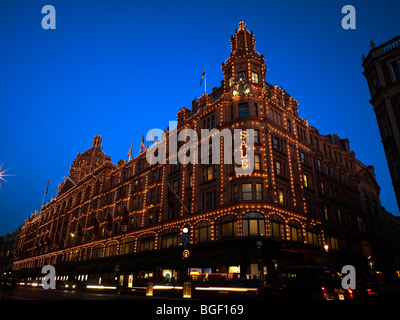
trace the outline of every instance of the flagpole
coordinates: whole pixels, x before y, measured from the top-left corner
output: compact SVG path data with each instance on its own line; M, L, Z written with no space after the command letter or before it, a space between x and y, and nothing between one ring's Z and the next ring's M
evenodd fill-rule
M205 67L205 94L206 92L206 65Z
M169 183L168 181L168 185L171 190L176 197L179 201L188 214L189 214L189 212L187 208L183 203L182 201L178 196Z
M46 188L45 193L44 193L41 206L39 212L40 214L44 203L45 195L46 195L48 191L49 179L46 186Z

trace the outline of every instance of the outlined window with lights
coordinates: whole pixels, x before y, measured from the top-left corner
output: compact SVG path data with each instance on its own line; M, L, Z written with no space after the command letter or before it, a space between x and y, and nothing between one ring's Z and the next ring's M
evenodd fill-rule
M197 223L194 228L194 243L202 243L211 241L211 232L212 226L210 222L208 221L202 221L198 223Z
M288 224L289 228L289 236L291 241L300 242L302 242L302 231L301 224L297 221L293 219L291 220L290 220Z
M145 235L140 238L139 243L140 252L144 251L153 250L154 250L155 246L155 236L153 235Z
M275 173L280 176L283 176L282 163L281 161L277 160L275 160Z
M284 240L285 238L285 227L284 220L280 217L279 216L274 214L269 217L269 233L271 237L275 239L279 239Z
M252 82L256 84L259 84L259 74L255 72L252 72L251 74L252 78Z
M220 240L233 238L238 236L238 220L236 216L232 215L226 215L217 220L216 225L216 236L217 240Z
M172 229L174 230L170 230L164 231L161 235L161 248L165 248L174 247L178 246L180 242L180 233L178 229Z
M311 227L308 227L306 231L307 241L308 244L316 246L319 246L319 236L317 230Z
M127 238L122 241L120 246L120 250L119 254L121 255L133 253L134 251L135 243L135 239L133 238Z
M242 219L243 231L243 236L247 237L248 236L252 237L253 236L258 236L256 237L265 236L265 219L264 215L258 212L249 212L244 214Z

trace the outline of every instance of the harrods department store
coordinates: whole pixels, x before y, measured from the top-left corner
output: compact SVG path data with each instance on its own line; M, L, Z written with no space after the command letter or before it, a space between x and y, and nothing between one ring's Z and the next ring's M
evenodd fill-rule
M57 275L80 276L96 281L101 278L105 281L114 279L116 275L163 276L167 270L172 275L193 270L204 272L228 273L232 276L263 277L275 268L297 265L316 265L333 267L340 270L343 265L351 264L368 270L370 260L374 262L374 268L388 274L399 269L399 240L389 231L398 221L381 206L379 196L380 189L376 181L373 167L361 163L350 149L348 141L335 134L323 135L298 115L298 102L283 89L269 84L265 79L267 70L264 57L255 50L254 36L241 21L239 28L231 38L231 56L221 65L224 76L220 86L194 100L191 109L183 108L177 113L177 131L187 128L194 129L200 135L200 129L254 129L254 171L248 175L237 174L238 163L224 164L224 142L221 138L221 164L149 164L145 157L148 149L132 159L113 164L102 148L102 140L99 134L95 137L91 148L78 155L71 165L67 178L60 183L57 196L28 218L22 227L16 260L13 265L14 272L29 276L40 275L41 266L49 264L56 266ZM189 242L184 244L180 241L185 227L188 231ZM191 255L183 260L182 253L185 246ZM168 140L172 130L167 129L164 137Z

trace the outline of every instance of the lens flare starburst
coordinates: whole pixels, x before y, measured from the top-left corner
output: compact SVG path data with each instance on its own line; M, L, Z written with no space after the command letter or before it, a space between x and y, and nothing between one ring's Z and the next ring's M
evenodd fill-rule
M9 182L4 178L10 176L13 176L5 173L9 170L8 169L2 170L3 164L1 164L0 167L0 190L1 188L1 180L6 181L4 182Z

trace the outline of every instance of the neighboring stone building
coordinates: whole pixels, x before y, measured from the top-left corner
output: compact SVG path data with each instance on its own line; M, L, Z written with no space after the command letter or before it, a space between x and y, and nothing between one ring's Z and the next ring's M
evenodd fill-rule
M194 100L191 109L183 108L177 113L177 129L165 131L165 138L133 159L113 164L103 151L99 134L94 138L92 147L79 155L72 164L68 177L59 186L58 195L25 222L22 228L14 270L22 275L40 275L40 268L47 264L55 265L59 276L72 276L104 282L120 275L121 284L128 285L132 275L139 276L163 275L167 272L174 276L188 267L205 272L227 273L231 276L263 276L278 267L297 265L325 265L340 269L345 264L352 264L366 270L372 258L377 269L390 273L399 268L398 262L387 269L380 250L386 245L382 219L386 214L381 205L373 167L362 164L351 150L348 141L335 134L323 135L298 115L298 102L284 90L265 81L266 69L264 57L256 52L254 36L241 21L239 28L231 38L231 55L222 65L224 76L220 86ZM145 156L157 157L163 143L171 141L174 135L186 128L193 128L200 138L194 149L194 159L200 157L200 142L213 152L209 137L202 137L201 129L254 129L254 171L249 175L236 174L243 163L227 164L224 146L230 141L224 138L219 148L222 164L171 164L175 158L167 150L167 164L149 164ZM185 245L190 251L189 258L183 259L181 237L186 227L191 240ZM184 143L178 142L179 150Z
M373 105L377 120L382 140L397 201L400 209L400 35L394 38L378 46L371 41L371 49L366 58L363 56L364 75L367 79L371 97L370 103Z
M21 228L19 228L11 233L0 236L0 275L7 275L12 272L12 267L13 263L16 258L17 247L18 245Z

